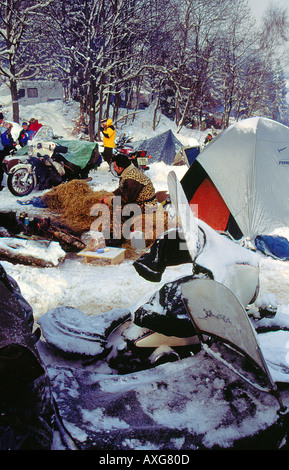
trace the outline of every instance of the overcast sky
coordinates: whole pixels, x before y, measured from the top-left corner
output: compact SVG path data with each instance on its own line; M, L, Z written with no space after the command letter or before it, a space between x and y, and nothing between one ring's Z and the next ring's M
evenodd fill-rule
M256 16L259 20L263 15L266 10L270 4L273 4L287 9L289 14L289 1L287 0L248 0L248 2L252 9L252 11Z
M281 7L283 9L287 9L287 13L289 18L289 0L248 0L248 2L252 9L253 15L254 13L257 19L257 20L261 20L262 17L267 9L270 5L271 4ZM288 79L288 88L289 86L289 66L286 65L285 68L286 75ZM289 101L289 93L288 95L288 103Z

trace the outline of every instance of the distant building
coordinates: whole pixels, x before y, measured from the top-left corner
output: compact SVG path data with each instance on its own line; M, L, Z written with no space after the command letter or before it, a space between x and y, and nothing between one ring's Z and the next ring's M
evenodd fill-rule
M62 84L56 81L35 80L33 81L23 81L19 82L18 87L18 100L19 104L24 105L28 105L41 103L49 101L59 100L63 100L63 96L64 92Z

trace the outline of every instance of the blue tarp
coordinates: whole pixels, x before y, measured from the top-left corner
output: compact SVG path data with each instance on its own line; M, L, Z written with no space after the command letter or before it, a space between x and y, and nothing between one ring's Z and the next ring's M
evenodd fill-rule
M147 151L147 155L151 155L151 163L162 161L168 165L172 165L174 162L176 154L181 150L182 146L181 142L175 137L171 130L167 131L154 137L139 142L133 143L134 149L135 150L139 149Z
M289 240L285 237L274 235L271 236L267 235L260 235L255 238L255 242L256 248L265 254L281 260L289 260Z

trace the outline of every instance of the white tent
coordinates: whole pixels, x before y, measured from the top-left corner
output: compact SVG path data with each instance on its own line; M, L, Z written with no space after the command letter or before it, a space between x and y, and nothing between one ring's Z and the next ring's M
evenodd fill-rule
M217 136L201 153L197 159L215 185L245 237L253 238L259 234L270 234L276 228L289 226L289 128L275 121L265 118L258 117L244 120L233 124Z

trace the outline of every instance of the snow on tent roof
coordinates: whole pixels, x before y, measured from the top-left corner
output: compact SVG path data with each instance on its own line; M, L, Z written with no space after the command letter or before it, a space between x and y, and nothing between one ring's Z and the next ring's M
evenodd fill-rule
M135 149L146 150L147 154L151 156L151 163L162 161L168 165L173 165L175 158L176 154L181 150L182 146L181 142L176 138L171 130L165 132L152 138L137 142L133 144Z
M222 132L202 151L188 171L182 181L186 179L186 187L196 185L196 170L199 164L208 175L239 227L243 235L252 239L258 234L271 234L276 228L288 226L289 220L289 202L288 195L289 173L289 128L275 121L266 118L256 117L235 123ZM194 203L192 194L189 199ZM206 203L210 206L209 198Z

